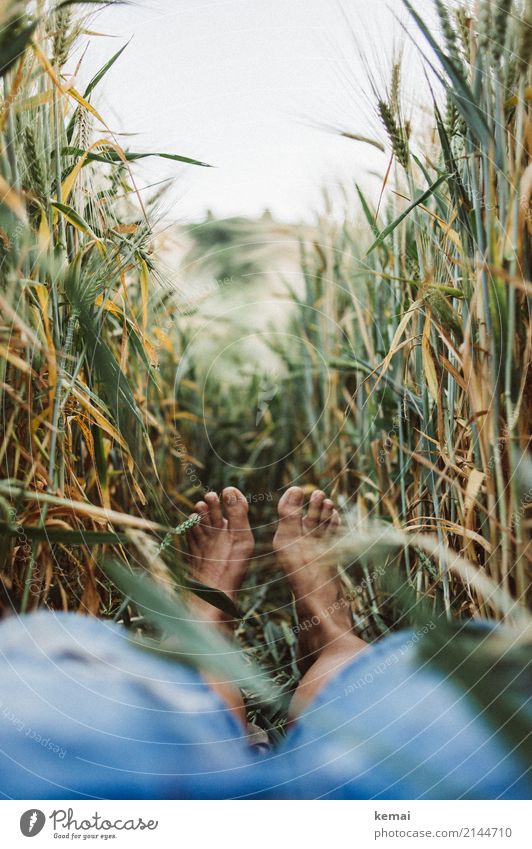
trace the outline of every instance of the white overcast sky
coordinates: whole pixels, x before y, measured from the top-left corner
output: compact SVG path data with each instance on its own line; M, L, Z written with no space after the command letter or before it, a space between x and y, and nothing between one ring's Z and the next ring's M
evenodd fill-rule
M191 156L215 165L213 169L192 168L165 161L146 160L135 169L141 183L169 177L177 178L165 208L169 220L184 221L198 218L209 208L219 217L260 214L266 207L283 220L309 219L321 202L321 187L332 187L340 180L352 186L354 179L377 192L379 179L368 172L385 173L387 158L371 147L316 128L313 124L338 125L352 132L376 136L379 127L372 110L372 98L355 40L372 66L380 85L388 79L394 45L406 40L396 18L407 19L401 0L288 0L140 0L135 5L105 9L96 16L91 27L106 36L92 38L83 62L79 87L130 37L131 42L92 98L114 130L137 134L121 141L135 151L157 150ZM405 63L408 72L404 82L406 99L416 95L422 80L413 47L408 46ZM416 8L428 17L432 0L416 0Z

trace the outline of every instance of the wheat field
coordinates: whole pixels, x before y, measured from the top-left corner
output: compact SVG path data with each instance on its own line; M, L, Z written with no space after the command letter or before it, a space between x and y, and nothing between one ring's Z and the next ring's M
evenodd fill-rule
M341 506L347 531L344 570L358 632L370 641L414 619L421 604L449 623L487 617L523 626L530 603L532 465L530 461L532 242L531 6L516 0L451 4L434 1L440 26L433 31L404 0L425 54L432 94L421 128L405 117L400 63L393 64L387 85L371 92L381 138L360 141L353 126L345 131L355 144L378 144L390 163L382 178L384 201L375 206L358 185L352 190L357 214L337 223L324 215L315 227L277 224L269 219L200 222L187 237L195 257L214 256L209 273L219 302L233 297L234 281L243 281L268 266L269 254L242 250L247 239L275 240L281 228L302 285L284 290L286 333L263 337L274 367L246 369L238 358L230 363L238 379L205 380L205 365L190 347L207 292L187 301L163 277L153 226L159 193L139 193L136 180L144 157L161 155L193 170L207 164L180 155L125 148L93 103L122 47L80 91L73 85L68 63L78 41L91 30L95 4L3 1L0 6L0 384L2 429L0 443L0 604L5 615L47 607L104 616L144 630L157 627L156 604L179 610L194 587L187 574L185 535L195 501L209 488L238 485L249 500L259 551L242 596L238 635L244 655L266 666L279 686L292 687L296 677L293 600L267 554L277 499L288 484L327 488ZM185 653L206 638L197 625L179 620L174 629ZM272 730L278 718L264 712L259 718Z

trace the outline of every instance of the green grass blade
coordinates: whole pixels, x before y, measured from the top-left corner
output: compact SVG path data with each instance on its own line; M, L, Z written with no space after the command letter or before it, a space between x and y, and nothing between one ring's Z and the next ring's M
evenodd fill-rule
M105 75L119 58L129 44L132 39L129 39L104 65L95 75L88 84L83 95L86 100L91 93Z
M429 198L444 181L448 179L449 174L443 174L426 190L414 201L391 223L382 231L366 253L366 257L378 246L383 243L384 239L393 232L398 225L407 217L412 210Z
M192 158L180 155L160 152L141 152L123 151L123 157L118 154L115 150L109 149L102 153L97 153L91 152L86 156L85 163L96 162L113 163L120 164L125 159L131 162L150 157L157 157L202 167L214 167L209 164ZM71 146L67 146L62 149L63 156L82 156L86 152L80 148Z
M481 145L487 146L489 142L490 132L482 111L477 105L475 97L460 71L449 57L445 54L421 17L412 6L408 0L403 0L404 4L439 60L453 87L449 90L460 111ZM430 63L425 57L426 62Z
M100 565L102 569L119 589L134 602L145 618L161 632L165 640L163 646L155 641L139 643L180 662L211 671L218 676L225 675L228 682L270 700L274 694L274 687L265 674L244 657L238 645L226 638L215 628L193 620L190 612L178 596L162 589L147 574L130 571L116 560L106 559Z

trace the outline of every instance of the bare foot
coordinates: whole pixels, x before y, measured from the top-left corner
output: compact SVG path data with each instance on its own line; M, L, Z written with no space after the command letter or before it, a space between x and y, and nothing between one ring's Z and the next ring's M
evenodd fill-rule
M243 494L235 487L226 487L222 495L223 506L215 492L206 493L204 501L199 501L194 507L201 519L200 523L194 526L188 534L191 568L191 577L208 586L220 590L234 600L245 576L254 545L254 541L248 519L248 504ZM210 622L227 625L232 621L223 613L202 599L194 599L195 609L200 612L202 617Z
M274 549L279 563L289 579L295 597L298 616L299 652L299 665L302 672L306 672L322 653L328 649L339 650L341 646L354 653L367 644L353 634L351 609L338 573L334 549L335 538L340 522L332 501L319 489L312 493L307 513L303 512L304 494L300 487L291 487L282 497L278 505L279 523L274 539Z

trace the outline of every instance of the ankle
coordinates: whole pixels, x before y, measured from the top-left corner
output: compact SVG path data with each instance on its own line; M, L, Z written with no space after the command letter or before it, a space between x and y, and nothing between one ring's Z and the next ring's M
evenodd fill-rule
M298 645L300 660L300 668L308 668L321 654L332 646L336 646L342 641L354 637L351 616L344 613L340 616L327 613L320 608L320 612L312 613L312 609L307 609L305 617L300 616L296 632L298 636Z
M296 602L296 606L298 617L298 633L310 631L339 632L351 631L352 625L352 618L351 607L341 585L332 586L328 599L324 597L323 590L300 597Z
M298 668L303 675L319 660L323 662L328 657L332 662L335 657L353 657L361 650L367 647L367 643L355 634L352 625L339 625L331 623L321 628L317 628L300 636L298 647Z
M212 624L229 632L233 630L232 626L233 622L226 614L208 602L195 596L189 603L189 607L193 620L198 623L207 624Z

